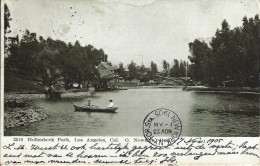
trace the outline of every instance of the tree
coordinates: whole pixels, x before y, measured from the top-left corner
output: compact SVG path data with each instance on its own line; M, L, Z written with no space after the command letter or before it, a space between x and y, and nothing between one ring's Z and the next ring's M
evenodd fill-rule
M59 55L67 52L66 45L65 43L59 40L55 41L50 38L48 38L46 42L41 36L40 39L40 43L38 43L40 46L37 56L35 60L35 64L37 64L36 70L36 75L42 79L42 82L44 86L50 87L58 83L59 80L61 76L61 65L63 56Z
M119 63L119 69L118 67L119 73L123 73L125 71L124 66L122 62Z
M164 72L164 76L167 76L169 73L170 67L169 63L165 60L163 60L163 67L164 71L162 72Z
M9 21L13 20L10 18L10 12L8 7L5 3L4 5L4 29L6 34L7 29L11 27L10 26Z
M185 61L180 61L179 72L178 72L180 77L185 77L186 75L186 65Z
M129 74L129 80L136 79L137 75L137 68L136 64L132 61L131 62L128 66Z
M207 79L212 77L212 73L214 69L214 67L211 62L210 60L212 56L212 54L211 50L208 45L204 41L200 41L196 39L193 43L189 43L189 45L191 56L188 56L192 64L193 62L193 69L191 74L193 79L194 80L199 81L197 80L206 81L207 83Z
M36 63L35 64L38 53L41 48L38 46L40 46L36 38L36 34L34 33L30 33L27 29L20 42L21 43L12 43L9 48L10 54L7 59L6 66L12 69L15 69L24 74L26 74L33 75L38 65Z
M6 35L10 33L11 31L9 30L10 26L10 23L8 23L12 20L10 16L11 16L8 6L5 4L4 5L4 54L7 54L9 47L8 49L7 41L8 39Z
M140 71L143 75L146 71L146 69L144 65L142 64L140 68Z
M170 73L169 73L171 77L179 77L179 61L176 59L174 59L174 63L171 69L170 68Z
M124 66L122 62L119 63L118 73L121 77L126 78L125 70Z
M258 85L259 65L260 45L259 32L260 24L259 17L257 14L254 18L250 18L244 17L242 21L243 21L243 26L230 29L228 22L224 20L221 25L221 29L216 31L215 35L210 42L210 45L209 45L203 41L195 40L191 43L189 45L191 55L189 58L192 64L191 67L191 75L194 80L199 80L214 86L223 85L227 83L231 86L249 86L253 87Z
M141 83L142 82L147 82L151 80L151 76L147 73L150 72L148 70L150 69L146 69L144 65L141 65L139 69L140 74L139 78Z
M99 78L99 74L95 66L100 63L105 54L102 49L97 49L90 45L83 47L77 40L73 46L71 43L66 44L65 42L58 40L54 40L50 38L46 40L41 36L37 39L36 33L32 33L28 30L26 30L20 42L11 44L10 51L10 55L6 59L6 63L5 67L9 69L20 73L27 76L30 75L31 77L40 78L44 86L50 87L58 83L62 77L64 82L65 80L66 88L70 88L73 83L77 83L81 85L86 85L86 87L100 79Z
M103 53L103 50L98 50L94 48L90 45L84 47L83 48L77 40L74 45L70 48L68 49L67 53L63 52L65 56L63 60L62 71L62 76L64 77L67 87L70 88L73 83L78 83L79 85L83 85L87 87L87 89L90 84L92 84L99 79L99 74L95 66L101 62L101 58Z
M151 71L149 73L151 77L151 79L157 82L158 82L158 77L155 75L158 73L157 64L152 61L151 62Z
M158 72L157 65L157 64L152 61L151 64L151 69L152 75L154 75Z

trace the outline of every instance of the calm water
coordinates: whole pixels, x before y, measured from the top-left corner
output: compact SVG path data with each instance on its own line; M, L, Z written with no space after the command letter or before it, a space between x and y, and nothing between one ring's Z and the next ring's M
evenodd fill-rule
M252 94L235 94L213 93L207 93L187 92L180 89L130 89L130 90L110 92L97 92L92 98L92 104L105 107L109 104L108 100L113 99L115 105L119 107L118 112L113 114L109 113L96 113L74 112L73 104L87 104L87 97L79 100L45 101L47 100L34 100L35 104L46 109L51 116L47 119L28 126L24 126L11 129L5 131L5 135L37 136L142 136L142 126L143 120L148 113L157 108L165 108L173 110L181 119L183 127L182 136L259 136L259 127L260 123L259 108L259 96ZM251 114L251 111L258 111L258 114Z

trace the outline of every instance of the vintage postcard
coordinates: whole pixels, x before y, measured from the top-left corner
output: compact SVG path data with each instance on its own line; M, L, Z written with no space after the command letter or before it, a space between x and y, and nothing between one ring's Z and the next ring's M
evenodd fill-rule
M66 165L167 165L171 166L192 165L260 165L259 136L260 132L260 74L259 70L260 44L260 0L221 0L217 1L205 0L76 0L1 0L1 120L0 165Z

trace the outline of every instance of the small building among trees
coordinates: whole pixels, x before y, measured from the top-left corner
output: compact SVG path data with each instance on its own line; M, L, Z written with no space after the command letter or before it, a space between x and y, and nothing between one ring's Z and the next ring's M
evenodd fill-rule
M118 70L116 66L113 66L111 65L107 62L102 62L95 68L99 71L100 75L100 79L96 85L95 84L95 89L98 91L100 91L112 89L117 89L121 87L121 78L118 74Z

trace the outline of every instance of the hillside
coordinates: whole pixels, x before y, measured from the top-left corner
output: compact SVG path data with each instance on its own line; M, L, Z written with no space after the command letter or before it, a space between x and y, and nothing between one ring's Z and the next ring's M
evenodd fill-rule
M4 86L5 92L12 92L29 93L42 93L44 92L44 88L41 86L37 85L37 81L33 80L26 79L26 76L20 75L20 74L9 71L5 71L4 80Z

